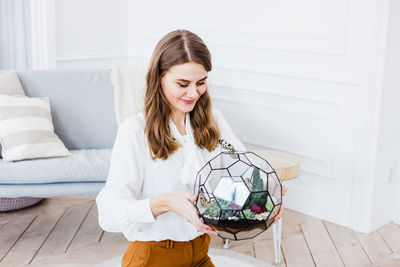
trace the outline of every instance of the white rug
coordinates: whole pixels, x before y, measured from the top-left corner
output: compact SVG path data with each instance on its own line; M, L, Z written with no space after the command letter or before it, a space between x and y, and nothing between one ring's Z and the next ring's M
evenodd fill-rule
M273 265L269 264L257 259L247 255L236 252L231 250L219 249L210 248L208 254L212 261L216 267L273 267ZM95 267L117 267L121 266L122 254L121 256L113 258L104 262L95 265Z

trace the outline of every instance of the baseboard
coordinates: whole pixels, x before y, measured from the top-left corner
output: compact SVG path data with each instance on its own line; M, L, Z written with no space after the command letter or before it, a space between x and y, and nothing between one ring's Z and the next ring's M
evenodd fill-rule
M284 199L284 206L295 211L340 225L347 227L349 227L349 207L348 202L349 200L343 197L337 197L313 191L297 185L292 184L289 180L284 184L288 187L288 192ZM352 229L357 231L358 229Z

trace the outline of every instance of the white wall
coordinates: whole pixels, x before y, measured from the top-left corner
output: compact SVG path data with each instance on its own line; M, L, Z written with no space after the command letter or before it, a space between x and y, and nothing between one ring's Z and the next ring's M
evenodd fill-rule
M393 213L389 206L381 206L389 200L398 204L385 193L392 193L395 187L384 182L388 169L399 162L399 146L393 130L398 131L398 118L387 118L395 106L396 93L395 60L385 62L387 20L388 16L388 0L359 0L253 1L249 3L229 0L193 2L173 0L131 1L80 1L62 0L56 2L57 68L96 68L132 65L148 62L155 45L160 38L171 30L182 28L194 31L206 42L213 56L213 70L210 74L210 90L214 104L221 109L241 139L251 148L264 148L285 151L298 156L301 161L301 175L296 179L287 183L289 189L285 202L287 207L364 232L368 232L393 219ZM388 40L388 59L400 53L389 46L398 42ZM383 216L375 220L376 210ZM388 22L398 26L398 20Z
M385 1L371 0L354 0L294 1L255 1L251 8L244 7L242 1L204 1L195 6L187 6L180 1L141 1L129 2L128 11L140 12L139 16L132 16L129 26L132 30L129 38L132 61L147 61L157 41L170 30L184 28L194 31L202 37L211 50L214 66L211 76L211 91L215 105L219 106L242 138L250 148L259 147L280 150L297 155L301 160L301 174L299 178L288 183L289 189L285 204L290 208L362 231L370 231L370 224L363 221L367 211L359 208L364 202L364 189L373 189L374 174L367 170L375 148L367 129L374 125L378 104L376 98L380 55L381 35L385 29ZM366 187L360 186L360 182L366 179L370 182Z
M400 221L400 183L398 169L399 168L400 144L399 140L400 134L400 106L398 102L400 98L400 77L399 73L400 65L400 32L398 28L400 24L400 2L395 0L391 0L389 10L385 61L383 73L383 81L382 96L380 108L379 143L377 157L377 166L375 174L374 194L372 208L372 228L375 229L393 220Z
M76 68L85 69L94 69L107 68L113 65L120 66L124 66L128 63L127 52L127 14L126 10L127 4L127 0L87 0L83 1L77 0L55 0L56 40L56 64L58 69L72 69Z
M397 168L397 172L395 177L396 179L396 183L395 200L395 204L393 210L393 221L399 224L400 224L400 160L399 160Z
M376 135L376 148L375 158L370 165L375 165L373 170L374 176L371 182L370 197L366 197L364 208L367 214L365 221L371 224L367 227L371 229L376 229L392 221L394 221L400 209L400 202L398 184L398 169L400 146L399 138L400 134L400 107L397 100L400 99L400 76L397 74L400 67L400 32L398 31L400 8L400 2L392 0L388 9L387 20L387 30L382 40L387 42L382 43L381 67L378 71L379 81L377 84L377 92L376 96L378 103L376 111L377 120Z

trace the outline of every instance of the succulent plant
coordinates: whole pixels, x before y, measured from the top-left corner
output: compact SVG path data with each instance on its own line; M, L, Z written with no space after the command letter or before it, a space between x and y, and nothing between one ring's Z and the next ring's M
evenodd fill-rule
M269 212L270 212L274 209L274 205L270 198L269 198L266 203L265 206L266 210Z
M263 181L260 177L260 170L258 168L254 168L252 174L252 191L254 192L258 191L262 191L263 189Z
M255 204L251 206L251 212L252 210L255 214L259 214L266 211L266 207L262 206L259 206Z
M218 204L215 201L214 203L208 202L205 213L207 216L214 217L218 217L220 214L221 210Z
M255 218L255 214L250 210L252 209L247 209L243 210L243 213L242 215L242 213L239 213L239 218L244 219L244 217L245 216L248 219L253 219ZM243 215L244 214L245 215L243 216Z

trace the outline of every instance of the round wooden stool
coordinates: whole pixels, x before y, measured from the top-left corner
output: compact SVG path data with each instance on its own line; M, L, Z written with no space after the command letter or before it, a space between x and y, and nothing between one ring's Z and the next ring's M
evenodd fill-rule
M272 150L249 150L252 152L267 160L275 171L279 179L282 181L290 180L295 178L299 175L300 167L300 160L295 156L291 154L283 152Z

